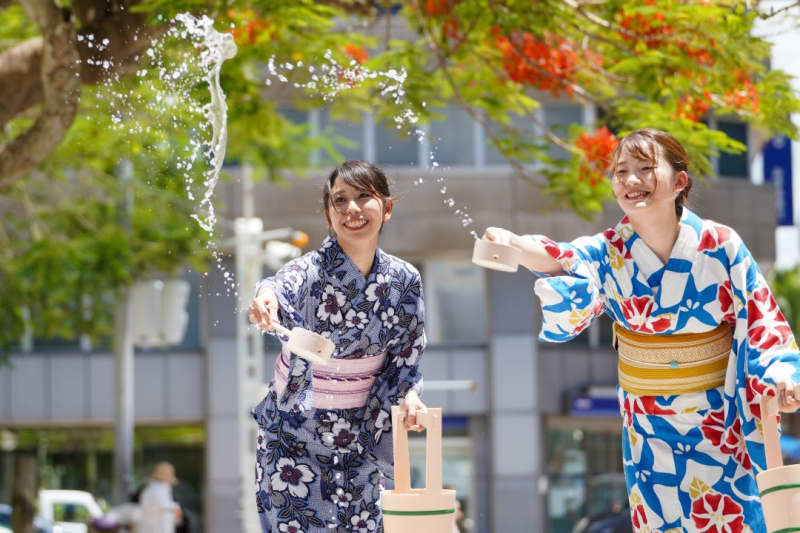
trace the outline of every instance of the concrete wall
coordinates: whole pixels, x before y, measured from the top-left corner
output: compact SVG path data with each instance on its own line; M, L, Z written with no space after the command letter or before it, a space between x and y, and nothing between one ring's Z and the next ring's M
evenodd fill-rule
M12 355L8 367L0 368L0 427L32 427L90 425L111 425L114 407L113 392L113 359L109 353L31 353ZM201 423L205 418L204 383L205 379L204 356L199 353L182 353L155 352L135 354L135 419L137 424L158 424Z
M570 211L550 209L551 201L536 187L522 181L505 168L481 168L447 169L443 182L436 181L439 175L424 169L386 168L393 183L392 192L398 197L392 219L384 228L381 245L387 251L407 257L455 256L470 257L472 244L471 229L480 234L486 226L500 226L522 233L541 233L558 240L571 240L578 236L595 233L615 224L623 216L618 206L612 202L591 222L582 220ZM690 196L692 208L699 216L732 226L741 235L757 259L771 263L775 256L775 193L770 185L760 186L741 179L718 179L711 182L695 183ZM256 182L254 195L255 215L264 219L264 228L289 226L308 232L311 247L320 242L328 230L320 212L322 187L325 172L309 172L306 178L288 177L288 188L266 181ZM220 215L231 219L241 215L241 194L235 174L233 181L218 184L217 196L222 206ZM474 223L465 229L456 215L442 201L453 197L457 208L467 207ZM419 177L425 180L421 186L413 184ZM439 193L442 186L447 186L446 194Z

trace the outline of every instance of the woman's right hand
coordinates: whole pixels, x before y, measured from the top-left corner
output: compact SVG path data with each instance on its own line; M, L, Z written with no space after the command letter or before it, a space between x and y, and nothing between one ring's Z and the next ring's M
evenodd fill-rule
M267 287L262 287L256 296L251 302L249 309L249 320L255 325L266 331L273 329L273 325L278 323L278 318L277 314L278 308L278 302L275 293Z
M487 227L481 239L513 247L522 251L522 257L520 264L531 270L542 273L557 275L563 274L563 270L560 264L552 258L546 250L532 239L522 237L510 231L503 228L493 227Z
M500 244L517 247L516 242L519 237L514 233L503 228L495 227L488 227L484 232L482 239Z

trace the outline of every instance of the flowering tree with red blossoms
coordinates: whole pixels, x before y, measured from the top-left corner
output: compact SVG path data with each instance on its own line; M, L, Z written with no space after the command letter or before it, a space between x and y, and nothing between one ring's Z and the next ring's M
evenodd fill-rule
M75 118L85 112L76 80L88 86L99 81L70 63L74 58L101 52L85 50L84 32L103 33L106 24L110 37L123 35L113 24L126 28L124 35L156 35L162 31L164 17L186 10L213 16L219 28L233 33L240 53L222 71L229 101L230 155L278 177L281 169L303 163L303 154L321 148L335 154L335 141L308 133L304 138L276 111L281 104L323 105L322 99L292 92L287 86L265 88L260 73L267 58L320 64L329 49L336 59L375 70L403 67L407 72L406 101L400 104L385 98L375 84L366 83L341 96L336 107L370 109L386 120L401 115L408 107L425 121L440 119L443 107L456 103L482 124L491 143L506 156L519 175L586 217L600 210L609 193L604 171L618 136L643 126L671 131L689 149L695 175L711 175L710 156L745 149L741 144L708 127L707 117L725 117L748 123L762 140L778 133L796 136L789 114L800 111L800 102L785 73L767 68L770 46L753 32L756 19L800 14L800 3L786 3L777 15L756 1L716 0L569 0L532 2L527 0L320 0L278 1L229 0L199 4L194 0L118 0L119 8L107 13L84 0L59 14L56 0L0 0L0 102L0 122L8 132L20 130L11 122L19 118L24 126L38 104L64 110L56 127L38 128L0 145L0 191L55 151ZM549 128L537 110L553 99L590 105L596 118L566 131ZM39 78L37 28L45 36L58 33L64 41L58 50L76 50L52 57L76 76ZM135 71L142 54L133 39L119 37L105 51L120 76ZM514 124L527 123L523 132Z
M336 106L369 108L384 120L400 114L409 106L425 120L441 120L441 109L456 102L483 126L487 139L510 160L517 174L581 215L592 216L610 198L606 170L619 136L638 128L653 127L670 131L689 149L695 176L711 176L710 158L722 152L739 152L746 147L707 125L710 116L746 122L762 141L777 133L794 137L797 133L788 116L800 110L800 102L785 73L765 68L769 55L769 44L754 34L756 19L774 16L756 3L717 0L640 0L535 2L508 0L414 0L400 4L351 0L322 2L271 2L247 8L258 21L283 21L264 27L264 35L239 43L243 53L262 58L275 54L279 59L313 61L330 48L341 58L377 70L403 67L408 73L406 101L400 106L382 97L375 86L356 87ZM548 127L538 109L555 100L586 104L596 111L596 120L562 131ZM800 12L799 5L788 5L777 16ZM241 31L249 36L254 25L250 20Z

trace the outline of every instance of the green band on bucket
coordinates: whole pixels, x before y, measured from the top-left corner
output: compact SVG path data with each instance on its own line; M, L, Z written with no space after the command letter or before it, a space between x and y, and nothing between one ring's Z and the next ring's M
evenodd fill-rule
M780 485L768 488L761 492L760 491L760 496L762 497L770 493L778 491L785 490L800 488L800 483L796 483L794 484L790 484ZM800 527L795 529L785 530L786 531L800 531Z
M776 530L770 533L785 533L796 532L800 531L800 527L792 527L790 528L786 528L778 530Z
M435 515L454 514L455 509L430 510L424 511L396 511L383 509L382 514L386 515L407 516L420 516Z

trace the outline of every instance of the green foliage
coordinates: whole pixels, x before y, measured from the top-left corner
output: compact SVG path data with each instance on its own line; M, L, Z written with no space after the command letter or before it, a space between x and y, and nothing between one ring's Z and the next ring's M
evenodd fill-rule
M795 335L800 334L800 269L795 269L775 271L771 272L769 276L769 284L773 292L779 307Z
M517 174L584 218L601 211L610 198L608 182L596 179L604 157L585 149L608 138L594 135L597 127L608 126L618 137L641 127L656 127L673 133L689 150L694 173L701 178L711 175L710 157L746 148L701 120L708 116L745 121L761 135L782 133L796 139L797 131L788 116L800 112L800 101L785 73L767 70L769 45L753 33L757 13L742 2L687 0L584 2L537 2L510 0L421 0L404 3L395 24L387 26L382 2L337 1L229 0L208 3L195 0L145 0L134 7L158 24L185 9L210 15L219 29L233 33L239 54L225 64L220 77L229 108L228 160L253 166L255 176L280 181L283 172L307 169L312 152L322 161L336 160L347 141L288 120L283 110L328 107L334 120L369 110L380 120L390 120L411 110L423 123L440 119L441 110L455 102L481 123L490 142L509 159ZM196 212L204 179L201 161L188 170L183 163L200 131L198 109L179 98L167 109L158 96L166 89L156 71L142 64L148 75L134 75L112 85L85 89L79 116L60 148L35 172L0 199L0 345L8 346L21 336L24 306L32 313L37 333L44 335L104 334L109 323L107 302L117 287L154 272L171 272L204 257L208 238L189 216ZM327 52L341 64L381 71L404 69L407 73L402 103L385 96L375 78L350 88L329 103L312 91L293 88L291 81L307 82L295 69L288 84L265 85L267 60L321 65ZM546 104L559 99L595 105L597 122L564 130L546 126L539 111ZM0 50L37 33L18 5L0 11ZM0 139L13 138L31 123L30 113L7 125ZM165 57L177 65L190 50L182 43L165 44ZM130 184L120 183L119 162L124 159L134 167ZM192 100L207 101L205 82L186 88ZM133 211L126 214L123 206L128 193L133 193ZM82 298L91 296L91 312L84 318Z

